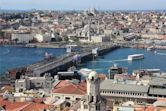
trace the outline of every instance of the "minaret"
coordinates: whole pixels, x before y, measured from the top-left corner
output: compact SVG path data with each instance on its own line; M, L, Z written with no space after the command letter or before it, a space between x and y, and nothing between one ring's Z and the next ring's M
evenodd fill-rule
M100 22L98 18L98 23L97 34L100 34Z
M87 32L88 37L88 41L91 41L91 31L90 33L91 27L91 20L88 20L88 34Z

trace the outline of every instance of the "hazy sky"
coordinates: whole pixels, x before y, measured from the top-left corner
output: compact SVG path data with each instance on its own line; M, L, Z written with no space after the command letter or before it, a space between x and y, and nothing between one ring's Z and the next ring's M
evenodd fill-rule
M160 9L166 9L166 0L0 0L0 8L3 9L48 9L65 10L72 10L74 9L79 10L93 8L105 10L142 10Z

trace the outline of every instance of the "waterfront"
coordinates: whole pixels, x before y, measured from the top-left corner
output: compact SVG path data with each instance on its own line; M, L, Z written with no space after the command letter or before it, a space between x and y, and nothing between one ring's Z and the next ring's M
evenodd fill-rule
M116 64L120 66L128 67L129 72L131 73L133 70L147 68L158 68L162 70L160 71L166 71L166 68L164 67L166 64L165 62L166 58L166 50L157 50L157 51L156 55L154 52L148 51L144 49L138 49L126 48L122 48L113 51L105 55L104 54L104 59L100 58L99 58L96 60L88 62L79 68L90 68L95 70L100 73L105 73L105 75L108 71L108 68L114 64ZM59 49L39 48L32 48L12 47L0 47L0 73L4 73L7 69L9 69L17 67L25 66L29 64L31 64L43 59L44 57L44 53L46 52L50 53L54 56L59 56L65 53L65 49ZM138 54L136 53L140 53L145 55L145 58L142 60L135 60L137 61L130 62L127 60L127 56L133 54Z
M124 48L120 48L122 49L118 49L109 53L104 56L104 59L98 58L97 60L91 61L87 63L86 63L84 67L88 67L88 68L96 70L97 72L106 74L108 73L108 69L115 64L118 64L116 65L121 66L128 67L129 74L130 73L134 70L140 69L144 69L149 68L149 69L153 68L157 68L164 72L165 70L166 72L165 64L166 66L166 50L157 50L157 53L152 52L145 49L140 49ZM145 58L141 60L129 61L127 60L127 56L133 54L139 54L137 53L144 54Z
M16 47L12 47L8 46L6 47L0 47L0 74L4 73L6 70L17 67L25 66L36 62L44 59L44 55L46 51L47 52L52 55L57 57L58 56L63 55L61 54L65 54L66 50L61 48L56 49L48 48L30 48Z

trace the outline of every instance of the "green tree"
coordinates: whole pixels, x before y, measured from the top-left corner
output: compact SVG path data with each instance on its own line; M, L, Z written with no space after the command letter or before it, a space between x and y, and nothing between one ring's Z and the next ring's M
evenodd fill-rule
M72 40L76 42L79 41L78 37L71 37L71 41Z
M16 37L13 41L16 43L18 43L19 39L17 38Z
M65 42L69 41L68 37L64 37L64 41L67 41Z

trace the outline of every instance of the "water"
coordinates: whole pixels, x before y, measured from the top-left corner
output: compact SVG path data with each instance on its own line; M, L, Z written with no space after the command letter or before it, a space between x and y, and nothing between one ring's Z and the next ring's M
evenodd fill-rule
M136 49L126 48L122 48L111 52L104 56L104 59L102 59L100 58L94 61L91 61L86 64L85 64L84 68L85 67L96 70L96 71L100 73L104 73L106 74L108 73L108 69L115 64L117 64L119 66L129 67L128 68L129 73L132 73L133 70L143 69L150 68L158 68L162 70L160 71L166 71L166 50L157 50L157 53L151 52L144 49ZM132 62L127 60L128 55L132 55L130 54L144 54L145 58L141 60L137 60L133 61Z
M128 67L129 72L131 73L133 70L145 68L158 68L162 70L160 71L166 71L166 50L157 50L157 53L152 52L142 49L141 49L122 48L113 51L105 55L104 54L104 59L98 58L97 60L88 62L80 68L90 68L95 70L100 73L104 73L107 74L108 72L108 68L116 64L120 66ZM56 49L36 48L30 48L12 47L0 47L0 72L1 74L7 70L13 68L23 66L34 63L37 61L41 60L44 58L44 54L45 52L52 53L54 57L55 56L59 56L65 53L66 52L65 49ZM137 60L132 62L130 62L127 60L127 56L133 54L139 54L137 53L144 54L145 56L145 58L141 60Z
M34 63L40 60L43 60L44 58L44 56L45 52L49 52L48 53L53 55L54 56L59 56L65 53L67 51L64 49L57 49L41 48L31 48L15 47L4 47L0 46L0 74L1 74L8 70L9 69L17 67L26 66L26 65Z

